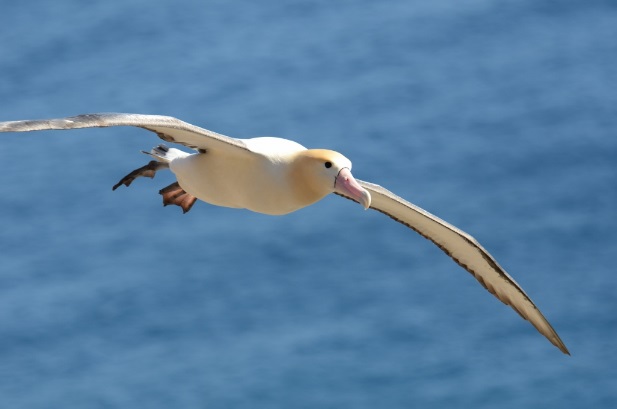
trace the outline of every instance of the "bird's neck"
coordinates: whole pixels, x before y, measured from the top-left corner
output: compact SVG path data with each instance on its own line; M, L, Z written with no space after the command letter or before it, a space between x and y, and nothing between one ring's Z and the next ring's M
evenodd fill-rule
M287 181L290 191L298 202L302 204L302 207L315 203L323 198L331 192L318 184L316 180L308 172L309 167L302 163L307 160L298 154L290 160Z

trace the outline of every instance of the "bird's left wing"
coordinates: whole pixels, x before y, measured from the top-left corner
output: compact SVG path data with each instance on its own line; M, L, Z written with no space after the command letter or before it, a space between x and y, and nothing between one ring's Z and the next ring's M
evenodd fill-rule
M0 132L21 132L43 130L63 130L83 128L123 126L136 126L154 132L162 139L168 142L177 143L197 150L206 151L211 149L218 150L230 150L236 153L249 150L243 141L210 131L168 116L134 114L118 113L98 113L94 114L85 114L72 117L53 119L0 122Z
M395 220L407 226L435 244L471 274L490 292L504 303L510 306L529 322L552 343L564 353L569 355L569 351L556 332L537 307L524 291L514 280L474 238L466 233L415 205L399 197L381 186L363 181L358 180L361 186L368 190L371 194L371 208L383 213Z

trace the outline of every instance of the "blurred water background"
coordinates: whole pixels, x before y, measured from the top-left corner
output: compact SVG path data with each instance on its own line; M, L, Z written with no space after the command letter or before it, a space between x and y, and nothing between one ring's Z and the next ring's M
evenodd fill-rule
M0 407L25 409L54 408L614 408L617 403L617 310L615 258L617 249L617 3L611 0L257 1L110 1L100 2L31 0L22 2L3 1L0 14L0 121L68 116L89 112L128 112L170 115L233 137L282 136L309 146L338 149L352 160L357 178L379 183L474 235L530 294L570 348L572 357L564 356L512 310L504 306L431 243L380 214L334 196L287 217L272 217L198 203L186 216L177 208L162 208L158 190L173 181L170 174L139 180L129 189L110 190L119 178L148 160L138 152L160 141L141 129L123 128L1 135L0 220Z

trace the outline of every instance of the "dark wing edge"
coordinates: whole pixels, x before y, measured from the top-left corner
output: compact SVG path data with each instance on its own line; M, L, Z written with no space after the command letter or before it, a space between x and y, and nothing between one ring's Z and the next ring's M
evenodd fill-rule
M21 132L45 130L63 130L98 127L129 126L139 127L154 132L162 139L166 141L180 144L195 149L207 150L214 145L233 147L248 150L243 141L210 131L169 116L119 113L95 113L63 118L36 120L29 120L0 122L0 132Z
M462 267L474 276L488 291L505 304L510 306L523 318L528 321L555 346L565 354L570 355L569 351L556 332L527 294L516 282L476 240L468 234L417 206L401 198L381 186L364 181L358 180L359 184L369 191L372 197L371 208L384 214L413 230L436 245Z

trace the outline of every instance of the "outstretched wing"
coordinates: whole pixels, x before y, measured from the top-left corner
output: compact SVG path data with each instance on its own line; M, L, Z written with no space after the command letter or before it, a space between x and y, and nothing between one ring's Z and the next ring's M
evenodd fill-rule
M31 120L0 122L0 132L21 132L43 130L62 130L97 127L130 126L139 127L154 132L162 139L168 142L177 143L197 150L206 151L211 149L220 150L231 150L250 151L242 140L229 137L207 130L168 116L134 114L118 113L97 113L95 114L86 114L65 118L41 120Z
M569 351L556 332L537 307L524 291L515 281L475 239L466 233L415 205L397 196L381 186L363 181L357 181L372 194L371 208L383 213L400 223L407 226L435 244L461 266L469 272L490 292L505 304L510 306L520 315L531 323L535 328L564 353L569 355Z

